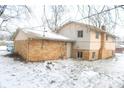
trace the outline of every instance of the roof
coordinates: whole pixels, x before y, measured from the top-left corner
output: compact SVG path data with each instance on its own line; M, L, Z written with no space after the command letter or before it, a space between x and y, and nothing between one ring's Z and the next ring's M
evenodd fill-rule
M55 32L45 31L45 32L41 30L36 30L28 28L20 28L18 29L17 30L15 37L14 35L14 40L15 38L19 32L19 31L23 31L28 38L35 39L44 39L51 40L64 41L68 41L72 42L75 41L67 37L54 33Z
M106 32L106 31L99 28L95 26L91 25L78 22L74 21L70 21L66 23L57 29L57 31L59 31L64 27L72 23L79 24L77 25L85 26L90 29L92 29L92 31L103 32L112 37L116 38L116 36L108 32Z

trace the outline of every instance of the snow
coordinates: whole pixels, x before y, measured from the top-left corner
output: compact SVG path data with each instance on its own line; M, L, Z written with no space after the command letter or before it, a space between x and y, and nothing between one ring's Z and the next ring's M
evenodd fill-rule
M23 61L21 61L12 57L4 56L9 53L5 52L7 51L0 51L0 87L4 88L8 87L6 88L37 88L41 87L46 88L91 88L95 87L96 88L100 87L101 88L120 87L124 87L124 54L116 54L115 58L108 59L104 60L90 61L85 61L73 59L45 61L46 62L35 62L33 63L29 62L27 63Z
M59 40L68 40L66 41L70 40L68 41L75 41L67 37L57 34L53 32L47 31L44 32L44 30L39 30L35 29L37 30L33 29L24 29L24 28L21 30L28 34L29 33L36 34L36 36L42 38L46 39Z
M124 45L119 45L123 48L124 48Z
M0 46L0 51L4 51L8 49L7 48L6 46Z
M117 44L116 47L117 48L124 48L124 45Z

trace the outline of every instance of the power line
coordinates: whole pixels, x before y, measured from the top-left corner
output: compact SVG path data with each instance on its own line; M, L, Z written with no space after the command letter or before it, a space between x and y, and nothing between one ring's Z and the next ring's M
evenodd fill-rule
M123 6L124 6L124 5L120 5L118 6L113 7L115 8L108 9L95 14L93 14L89 16L87 16L76 21L80 21L80 20L89 18L103 13L116 9L122 7L120 8L124 8Z

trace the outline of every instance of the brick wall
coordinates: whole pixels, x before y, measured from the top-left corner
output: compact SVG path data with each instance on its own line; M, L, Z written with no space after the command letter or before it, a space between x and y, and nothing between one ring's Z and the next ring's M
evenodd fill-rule
M109 50L104 49L100 50L99 60L100 59L110 58L110 57L114 56L115 52L114 50Z
M105 59L105 58L109 58L112 57L114 54L115 53L115 50L114 50L114 44L115 42L112 42L112 40L110 40L110 37L109 37L109 40L106 40L106 33L103 32L101 33L101 47L99 51L99 59ZM111 39L113 39L111 38ZM107 45L107 47L106 46ZM111 42L110 41L111 41ZM112 53L113 52L113 53Z
M95 60L99 59L99 50L90 50L89 53L89 60ZM94 51L95 53L95 58L92 57L93 53Z
M31 61L35 61L50 60L58 59L62 58L66 58L66 46L65 42L57 41L42 40L31 40L29 41L29 45L28 60Z
M77 58L77 53L78 51L83 52L83 54L82 59L85 60L92 60L98 59L99 54L99 50L85 50L77 49L73 49L72 56L73 58ZM92 57L92 53L95 52L95 58L93 59Z
M25 59L27 59L27 55L28 47L28 41L22 40L16 40L18 41L14 41L15 51L14 49L15 53L16 53L23 57Z

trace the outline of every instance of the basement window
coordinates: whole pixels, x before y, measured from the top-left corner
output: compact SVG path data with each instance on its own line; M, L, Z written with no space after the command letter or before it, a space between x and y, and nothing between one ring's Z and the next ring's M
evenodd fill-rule
M82 58L83 54L83 52L78 51L77 54L77 58Z
M84 31L80 30L78 32L78 37L83 37L83 32Z
M93 60L96 56L96 53L94 51L92 54L92 55Z

